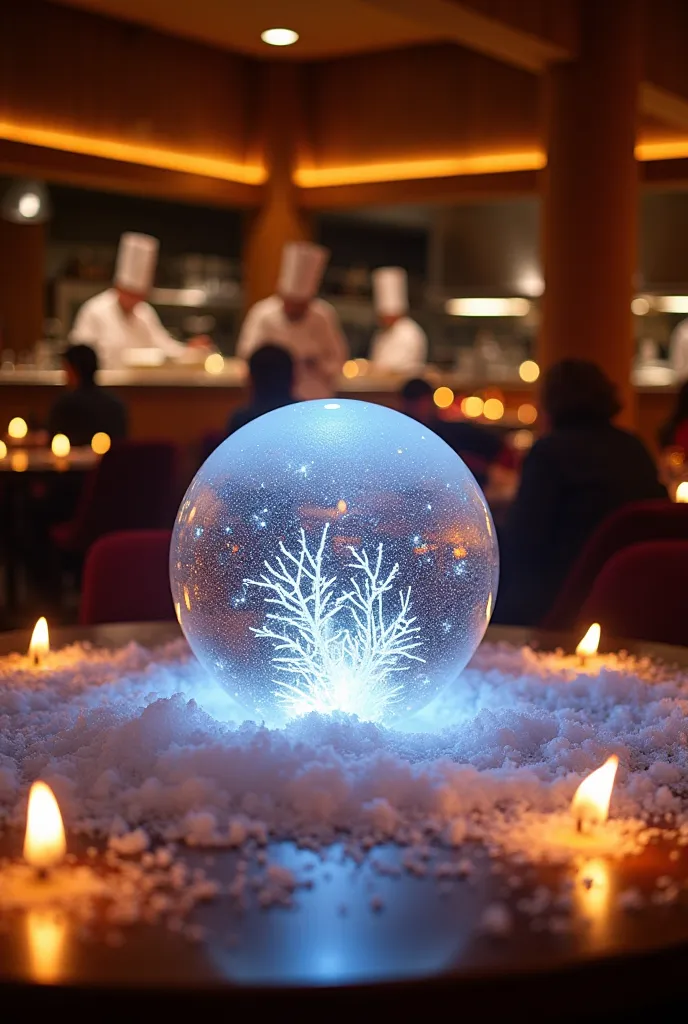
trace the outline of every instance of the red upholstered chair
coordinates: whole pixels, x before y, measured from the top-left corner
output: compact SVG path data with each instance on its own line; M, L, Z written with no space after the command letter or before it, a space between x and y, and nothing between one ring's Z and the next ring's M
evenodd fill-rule
M175 480L177 468L177 450L173 443L126 441L115 445L106 453L85 484L74 518L68 522L56 525L51 531L52 540L60 551L77 554L84 553L96 539L112 532L123 530L164 528L170 526L174 518Z
M578 624L580 610L590 591L593 583L608 560L617 552L633 544L653 540L688 540L688 504L676 504L663 500L650 500L624 506L606 518L598 527L588 541L574 564L549 613L540 624L541 628L555 631L568 630Z
M688 540L682 541L652 541L627 547L613 556L606 562L581 610L580 617L584 622L599 621L608 635L688 646L688 616L686 612L686 591L688 587Z
M176 619L169 585L168 564L171 530L144 530L113 533L101 538L90 548L85 561L79 619L82 626L112 622L168 621Z

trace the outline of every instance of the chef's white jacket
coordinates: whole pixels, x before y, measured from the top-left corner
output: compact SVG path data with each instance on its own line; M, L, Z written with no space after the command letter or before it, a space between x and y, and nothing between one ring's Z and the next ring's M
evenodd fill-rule
M422 367L427 360L428 340L422 328L411 318L405 316L400 318L389 328L378 330L373 337L371 351L371 361L376 369L399 373L411 373Z
M117 369L125 366L124 353L126 349L156 348L169 357L179 357L185 350L185 346L171 337L163 326L155 310L146 302L139 302L129 315L125 314L119 303L116 289L111 288L86 301L78 311L70 336L70 342L91 345L97 353L100 367L104 369Z
M267 343L275 343L290 351L295 367L295 396L301 399L329 398L336 390L342 367L347 358L348 346L335 310L330 304L319 298L313 299L303 317L297 321L290 321L285 315L282 300L277 294L256 303L249 311L241 327L236 353L241 358L248 359L254 351Z

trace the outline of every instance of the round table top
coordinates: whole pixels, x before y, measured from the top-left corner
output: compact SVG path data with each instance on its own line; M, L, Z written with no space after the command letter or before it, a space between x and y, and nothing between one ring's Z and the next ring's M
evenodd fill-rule
M688 914L679 902L631 915L617 905L615 894L632 886L649 894L661 873L688 881L685 852L680 862L670 861L669 845L650 846L642 856L597 863L598 886L575 886L575 913L589 924L558 934L535 930L524 916L515 914L513 930L499 939L483 933L478 925L486 906L497 900L511 906L541 885L555 885L571 867L508 867L509 886L500 862L474 851L475 871L469 882L443 888L432 875L387 877L375 873L368 859L355 864L338 845L319 855L284 841L268 846L269 859L299 873L311 863L312 889L298 889L293 909L241 910L225 896L202 906L193 917L205 930L204 940L195 944L161 926L136 925L126 930L123 945L113 948L104 941L85 941L67 919L47 943L22 914L0 919L0 992L5 1003L23 1009L78 996L79 1011L115 1015L123 1010L138 1020L163 1007L297 1010L302 1015L366 1006L369 1013L386 1009L408 1019L440 997L452 1013L496 1019L519 1009L519 1018L628 1020L628 1011L680 999L684 985L683 964L688 953ZM52 646L83 638L97 646L116 647L133 640L150 647L180 636L176 623L104 626L52 632ZM239 852L223 850L184 850L183 858L225 884L232 880ZM688 651L643 644L624 646L688 666ZM29 633L0 634L0 653L26 650ZM524 643L527 631L497 628L488 631L488 639ZM0 854L19 855L22 837L8 833L0 838ZM404 850L389 843L384 850L386 861L401 861ZM42 984L41 958L51 957L50 985ZM435 860L465 857L465 850L432 852ZM378 909L370 904L373 894L381 900Z

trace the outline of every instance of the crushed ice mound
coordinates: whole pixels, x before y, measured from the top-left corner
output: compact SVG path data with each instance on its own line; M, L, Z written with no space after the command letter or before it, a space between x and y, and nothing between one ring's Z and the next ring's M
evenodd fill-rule
M561 669L561 657L484 643L460 679L415 718L415 727L404 732L347 715L310 713L274 730L242 719L239 707L210 680L181 641L153 653L134 644L112 654L78 646L51 654L44 670L33 669L19 654L0 659L0 813L5 823L22 824L29 781L41 776L54 788L70 828L110 834L144 827L154 837L214 845L237 845L250 836L328 842L343 833L372 841L438 835L501 841L508 819L565 810L580 779L614 752L621 762L611 815L645 819L670 816L673 826L688 833L688 676L647 662L611 656L599 675Z

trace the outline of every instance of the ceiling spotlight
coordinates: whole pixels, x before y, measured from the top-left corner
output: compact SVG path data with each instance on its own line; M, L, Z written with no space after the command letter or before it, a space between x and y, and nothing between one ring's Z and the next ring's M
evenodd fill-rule
M273 28L263 31L261 34L262 41L269 45L276 46L289 46L297 42L299 38L299 34L291 29L283 28Z
M0 212L3 218L15 223L42 223L50 218L50 203L48 193L44 184L37 181L17 180L12 183L2 199Z

